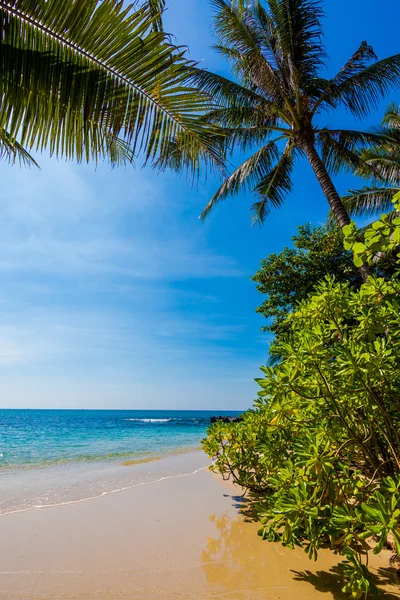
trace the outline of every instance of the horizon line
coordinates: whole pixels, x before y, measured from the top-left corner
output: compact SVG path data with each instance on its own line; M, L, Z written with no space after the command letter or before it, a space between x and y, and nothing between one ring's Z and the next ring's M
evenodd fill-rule
M56 408L34 407L0 407L0 410L68 410L91 411L138 411L159 412L163 411L168 412L210 412L214 411L221 412L240 412L248 410L248 408L238 409L210 409L206 408L196 409L193 408L189 409L178 409L156 408L147 409L145 408L76 408L78 407L70 408Z

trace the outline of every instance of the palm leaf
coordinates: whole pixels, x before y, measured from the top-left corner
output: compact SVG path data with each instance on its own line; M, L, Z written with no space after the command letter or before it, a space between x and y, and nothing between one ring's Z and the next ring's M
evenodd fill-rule
M400 109L399 105L394 102L389 104L385 112L384 116L382 120L382 124L387 127L391 128L395 130L400 130Z
M342 103L352 114L358 118L364 117L373 110L379 108L381 100L386 94L400 86L400 54L398 54L376 62L354 73L347 77L339 78L338 82L332 82L328 87L328 91L324 97L324 101L330 106L337 106Z
M216 108L227 107L240 107L245 106L251 108L263 107L266 109L272 109L273 105L255 91L249 89L218 74L213 73L203 69L193 68L193 83L204 92L208 94L213 98Z
M265 47L265 39L264 35L260 37L260 27L250 7L245 10L226 0L210 0L216 11L214 22L215 32L220 41L225 56L230 52L235 75L248 87L254 87L256 91L261 92L264 96L280 105L282 104L282 84L275 69L276 65L271 62L271 51L266 55L268 48Z
M218 202L225 199L229 196L237 195L242 189L246 189L254 190L258 185L260 180L264 180L271 171L273 163L278 157L279 153L276 143L278 139L271 141L266 145L246 160L238 167L233 172L225 181L201 213L200 218L205 219L211 210L215 207Z
M351 216L361 216L393 211L393 198L396 193L400 191L400 187L385 187L365 186L357 190L349 190L349 193L342 198L345 206Z
M170 44L165 34L154 30L154 3L141 6L125 6L118 0L49 0L42 2L31 0L0 0L0 90L2 101L0 112L0 126L27 148L49 148L52 153L80 160L87 159L104 146L102 141L106 130L116 139L121 138L130 145L134 154L143 153L146 160L152 161L162 154L171 141L175 141L188 166L198 170L200 162L221 163L216 136L207 135L213 127L199 129L198 118L210 105L208 96L194 88L190 81L193 65L185 59L184 51Z
M292 181L291 177L294 164L294 146L288 141L280 159L273 169L259 182L254 191L261 199L252 205L252 210L253 216L252 221L253 225L257 223L262 224L272 208L279 208L283 204L286 197L292 190Z
M321 20L323 15L320 0L269 0L269 6L276 33L277 52L282 59L282 63L285 67L293 88L305 85L309 81L315 78L319 70L325 63L326 55L322 40ZM266 13L258 1L256 5L259 14L263 13L265 21Z
M4 159L13 165L17 162L22 165L27 166L34 166L38 167L38 164L25 148L23 148L19 142L11 137L4 129L0 129L0 159Z
M378 171L374 169L374 165L366 162L362 157L361 151L370 146L383 147L390 139L389 135L385 135L382 131L376 132L366 132L354 130L342 130L322 129L316 131L317 137L317 141L321 148L322 159L327 168L331 173L336 174L342 169L347 168L359 170L362 169L370 175L380 178Z
M222 76L199 69L195 71L193 82L213 98L216 108L208 112L205 118L206 122L215 124L221 128L226 140L226 147L238 146L242 151L246 151L251 145L259 145L265 142L266 136L274 132L284 133L287 129L278 126L280 121L286 122L288 118L287 114L273 101L260 94Z
M329 80L320 80L321 89L321 93L316 102L313 108L313 112L315 113L321 104L325 103L332 107L336 106L335 99L335 94L331 92L337 89L337 87L345 84L350 79L368 66L370 62L378 59L372 47L364 40L359 47L333 79Z
M162 31L163 29L162 14L165 8L165 0L148 0L152 17L153 23L153 27L155 31Z
M378 173L380 179L390 183L400 182L400 147L395 148L390 146L388 147L374 147L368 148L361 153L361 158L364 164L368 165L366 169L360 168L358 172L359 175L365 177L371 177L371 166L374 170L374 172Z

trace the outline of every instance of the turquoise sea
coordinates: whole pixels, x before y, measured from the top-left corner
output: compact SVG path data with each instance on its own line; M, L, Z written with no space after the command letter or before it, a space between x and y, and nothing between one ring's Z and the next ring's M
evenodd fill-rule
M212 416L219 413L204 411L132 411L110 410L13 410L0 410L0 467L34 467L69 462L119 460L143 456L154 456L171 453L179 449L198 447ZM239 413L224 413L234 415Z
M0 514L86 500L151 481L157 476L169 476L180 474L185 462L181 455L197 450L213 415L222 414L237 416L238 412L202 411L58 410L23 410L1 409L0 414ZM169 456L170 460L162 461L157 460ZM209 460L203 455L201 460L205 463Z

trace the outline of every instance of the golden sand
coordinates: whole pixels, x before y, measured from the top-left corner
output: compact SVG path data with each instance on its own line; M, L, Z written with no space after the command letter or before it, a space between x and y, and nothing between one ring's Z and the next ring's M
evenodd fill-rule
M342 599L340 576L336 570L337 557L324 551L317 563L311 562L301 549L292 551L279 545L262 541L256 534L258 525L245 519L238 511L243 501L232 494L232 490L204 468L193 475L174 477L79 504L55 507L0 517L0 600L56 600L204 600L318 600ZM400 599L397 575L389 566L387 554L374 558L374 572L380 574L385 590L383 600ZM189 473L208 462L204 456L187 455L173 458L182 462L183 473ZM160 474L165 463L159 461Z

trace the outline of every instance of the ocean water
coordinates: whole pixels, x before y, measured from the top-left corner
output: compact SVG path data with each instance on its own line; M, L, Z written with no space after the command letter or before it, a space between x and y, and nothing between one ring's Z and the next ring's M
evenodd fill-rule
M67 503L79 502L153 481L158 477L181 475L188 464L182 456L199 448L200 442L213 415L224 414L235 416L238 412L186 411L57 410L5 410L0 410L0 514L4 514ZM200 461L205 464L208 459L203 455ZM170 460L162 461L158 460L169 456Z

